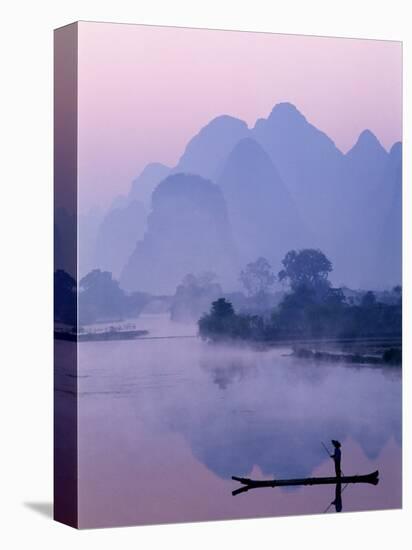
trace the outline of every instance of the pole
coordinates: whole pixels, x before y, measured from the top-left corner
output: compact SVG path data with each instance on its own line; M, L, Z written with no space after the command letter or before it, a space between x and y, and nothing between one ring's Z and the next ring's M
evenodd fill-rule
M323 447L328 455L329 459L331 457L330 453L328 449L324 443L323 444L323 440L321 443Z

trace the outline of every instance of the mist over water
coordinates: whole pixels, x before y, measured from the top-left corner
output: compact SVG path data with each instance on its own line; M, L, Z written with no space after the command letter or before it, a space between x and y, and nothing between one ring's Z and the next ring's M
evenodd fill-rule
M93 526L266 516L322 512L333 499L334 487L329 486L258 490L232 498L231 491L237 487L231 475L258 478L286 478L333 474L333 464L321 444L323 440L328 446L332 438L342 441L342 469L346 475L367 473L380 469L379 486L351 485L343 494L343 510L396 508L401 506L401 369L358 367L301 361L288 357L289 349L254 350L246 347L211 346L194 337L197 328L172 323L163 316L142 316L138 321L143 325L151 324L153 336L175 335L183 337L80 344L78 350L82 376L78 379L79 401L79 469L80 515L83 527Z

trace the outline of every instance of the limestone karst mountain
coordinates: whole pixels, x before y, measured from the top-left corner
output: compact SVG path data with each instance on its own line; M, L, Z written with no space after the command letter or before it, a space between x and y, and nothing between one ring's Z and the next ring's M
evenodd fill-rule
M174 171L175 172L193 173L214 181L219 177L220 171L227 157L238 141L249 136L249 130L245 122L236 118L227 115L223 115L215 118L199 131L188 143Z
M121 275L121 286L128 290L137 290L160 294L173 294L177 286L187 273L199 273L212 270L216 273L221 284L229 288L236 284L239 266L235 247L230 228L225 201L222 193L217 185L197 175L175 174L168 177L159 184L152 196L152 210L148 219L148 227L143 239L138 242Z
M93 208L86 212L78 215L78 266L80 278L96 267L95 264L95 247L99 229L105 214L100 208Z
M93 232L88 219L89 226L85 226L84 239L88 241L87 252L90 260L84 259L82 263L86 265L90 264L92 268L96 267L110 271L117 277L127 261L137 242L142 237L146 227L146 219L151 207L151 198L153 191L160 181L168 175L170 168L160 163L149 163L132 183L129 194L116 196L110 207L99 222Z
M388 154L374 134L369 130L364 130L360 135L355 145L350 149L346 155L346 163L350 168L351 172L349 177L353 185L357 186L362 184L370 186L370 190L372 191L377 182L381 180L384 169L388 158Z
M184 275L219 268L220 283L237 288L238 265L265 255L277 270L286 250L306 247L319 248L331 259L334 266L332 282L353 287L383 288L400 282L401 248L400 226L401 214L401 149L398 143L389 154L370 130L363 131L349 153L343 154L326 134L312 124L291 103L280 103L274 107L266 119L259 119L251 130L242 120L226 115L216 117L189 141L177 165L171 169L159 163L150 163L134 181L127 197L118 197L103 220L96 238L96 266L122 274L122 282L129 288L159 292L173 292ZM390 259L391 268L378 270L377 257ZM132 200L144 205L150 217L142 225L143 210ZM167 284L163 268L169 272L171 279Z
M402 167L402 145L398 141L391 149L387 163L381 188L383 197L387 196L386 207L383 212L381 229L378 234L377 248L375 252L376 268L386 285L392 286L400 284L402 280Z
M131 200L126 206L112 209L105 216L100 225L95 244L95 257L94 264L102 270L111 272L115 278L118 278L123 267L128 260L134 249L136 242L143 237L146 226L146 222L147 212L142 202L135 200Z
M169 175L171 169L163 164L159 163L149 163L143 170L137 178L133 180L131 188L127 198L129 200L136 200L143 203L147 211L150 211L151 205L151 197L154 190L159 183Z
M388 191L391 187L388 171L389 156L376 137L370 130L363 131L350 151L345 156L329 137L314 126L291 103L282 103L275 106L267 119L259 119L252 131L255 138L269 154L282 180L292 196L304 223L312 230L314 241L331 259L334 265L333 281L337 284L345 283L354 287L383 287L391 284L376 267L376 250L381 246L380 255L393 254L394 248L380 240L382 221L386 215ZM401 255L396 253L392 260L399 266L401 261ZM401 217L398 203L398 213L391 216Z
M267 119L258 119L252 131L253 136L269 154L280 175L296 202L299 209L307 211L308 207L313 212L318 212L318 205L321 200L331 200L330 187L338 184L340 180L339 176L344 160L344 156L329 137L309 122L299 111L295 106L289 103L280 103L273 108Z
M228 157L225 163L218 181L223 191L228 207L229 217L235 240L243 262L249 262L260 256L264 256L275 265L279 265L286 252L292 248L299 248L309 244L311 240L294 203L269 156L257 142L249 137L239 141Z
M377 267L376 259L379 254L382 259L393 252L388 248L389 244L383 245L382 234L384 221L387 216L388 206L391 202L393 190L396 186L394 170L391 166L392 162L390 156L373 133L369 130L365 130L360 135L356 143L346 155L343 173L343 183L336 192L340 209L338 215L335 229L339 223L340 231L336 233L336 267L340 277L340 281L345 281L354 287L365 287L380 288L391 283L384 277L381 269ZM396 216L401 220L401 209ZM395 262L400 265L400 254ZM399 235L399 244L402 236Z

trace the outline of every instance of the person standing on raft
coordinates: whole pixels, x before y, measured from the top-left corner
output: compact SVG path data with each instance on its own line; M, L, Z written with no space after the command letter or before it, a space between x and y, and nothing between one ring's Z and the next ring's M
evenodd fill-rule
M339 441L335 440L331 440L332 444L334 447L334 454L330 455L330 456L334 461L336 477L340 477L342 476L341 465L341 444Z

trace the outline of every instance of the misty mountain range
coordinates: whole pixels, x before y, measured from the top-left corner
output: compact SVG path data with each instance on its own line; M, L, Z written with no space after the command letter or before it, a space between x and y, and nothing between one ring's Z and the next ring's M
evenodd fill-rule
M186 274L213 270L226 290L239 288L238 274L242 266L260 256L265 256L277 271L286 252L293 248L320 248L332 261L334 268L331 278L335 285L343 284L355 288L388 288L401 282L402 168L402 145L396 142L388 153L369 129L363 131L350 151L344 155L329 137L314 126L290 103L277 104L266 119L259 119L251 129L241 120L225 115L215 118L189 141L176 167L171 168L158 163L149 164L133 182L129 194L115 199L108 212L98 218L83 217L79 222L80 242L80 268L81 274L94 267L112 271L125 289L145 291L157 294L173 292Z

